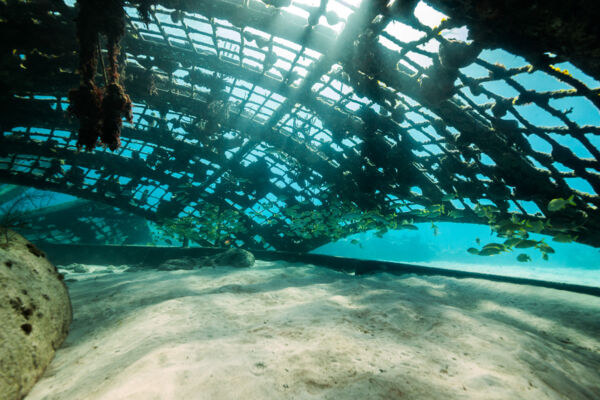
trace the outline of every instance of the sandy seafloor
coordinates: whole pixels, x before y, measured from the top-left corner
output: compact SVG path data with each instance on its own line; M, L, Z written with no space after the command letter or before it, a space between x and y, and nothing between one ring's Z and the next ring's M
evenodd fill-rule
M475 279L379 274L358 277L311 265L259 261L252 269L216 268L174 272L160 271L124 272L122 267L79 266L80 273L66 275L78 281L68 283L75 312L70 334L43 377L25 399L111 399L537 399L600 399L600 298L556 290Z

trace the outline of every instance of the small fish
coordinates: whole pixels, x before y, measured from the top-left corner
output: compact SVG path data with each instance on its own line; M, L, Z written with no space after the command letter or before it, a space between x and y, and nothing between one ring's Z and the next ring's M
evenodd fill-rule
M442 204L434 204L430 206L426 209L433 213L436 212L443 213L445 208L446 207Z
M477 237L475 240L475 241L479 246L480 242L480 238Z
M437 218L441 216L442 212L438 211L432 211L434 212L429 212L426 217L431 219L433 218Z
M549 257L548 258L548 253L543 253L542 255L542 259L546 261L548 261Z
M517 248L530 248L535 246L540 242L533 240L521 240L514 246Z
M354 212L355 213L349 213L344 216L347 219L357 219L361 218L362 215L363 214Z
M527 262L531 261L531 257L528 255L524 253L522 253L517 256L517 260L520 262Z
M442 201L447 202L452 200L456 198L457 197L456 194L447 194L442 197Z
M505 244L495 243L490 243L483 246L483 249L492 248L503 251L507 248L503 245Z
M354 245L359 245L360 243L358 239L352 239L350 243Z
M409 210L408 214L413 215L421 216L427 214L428 212L427 210L421 209L415 209L410 211Z
M171 240L170 239L166 239L164 240L167 244L172 245L173 244Z
M576 206L576 204L573 199L574 199L574 195L571 195L568 199L558 198L551 200L548 204L547 209L552 212L560 210L566 207L567 205Z
M465 216L465 212L462 210L453 210L448 213L448 215L452 218L461 218Z
M399 226L398 229L416 230L418 230L418 227L412 224L403 224Z
M506 240L505 239L504 244L505 246L510 247L514 246L518 243L522 241L522 239L518 238L510 238Z
M560 221L552 220L548 220L547 226L553 230L558 231L564 231L562 232L578 230L582 226L583 222L579 222L574 220L564 220ZM587 214L585 217L587 218Z
M545 222L539 221L533 221L528 223L528 226L532 232L539 233L545 228L544 223Z
M432 222L431 227L433 230L433 232L434 236L438 236L439 232L439 227Z
M514 217L509 219L505 219L498 221L495 227L502 230L518 230L523 229L523 225L522 223L518 221L518 219Z
M557 234L559 235L554 236L552 240L557 242L564 243L568 243L573 241L577 239L577 236L572 236L568 234L563 233Z
M477 255L479 254L479 250L475 248L471 247L472 248L468 248L467 251L468 252L471 254Z
M488 256L500 254L503 251L498 248L493 247L489 247L481 250L478 254L478 255L483 256Z
M480 204L476 204L478 205L474 208L474 212L479 216L490 216L494 214L495 213L500 213L500 211L497 207L493 206L481 206Z
M555 252L555 250L551 247L545 243L541 242L538 246L539 250L543 252L543 253L554 254Z
M374 221L385 224L386 223L385 219L378 215L374 214L370 216Z
M375 236L379 238L381 238L383 237L386 232L387 234L388 229L384 227L376 232L375 231Z

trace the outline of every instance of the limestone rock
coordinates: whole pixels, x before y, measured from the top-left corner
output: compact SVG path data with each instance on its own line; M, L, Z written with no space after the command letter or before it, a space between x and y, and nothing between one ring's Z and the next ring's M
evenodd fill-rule
M22 399L29 391L42 374L54 355L55 351L66 337L72 317L71 305L67 290L60 275L53 264L49 262L44 253L17 233L8 230L7 237L3 233L0 238L0 398L4 400Z
M232 248L213 256L208 256L197 258L186 257L175 259L169 259L158 266L157 269L170 271L177 270L190 270L203 267L228 266L243 268L251 267L254 265L255 259L254 255L248 251L236 248Z
M162 270L170 271L177 270L190 270L195 268L201 266L201 259L197 259L188 257L182 257L184 258L172 259L167 260L159 265L157 269Z
M242 249L236 248L230 248L224 252L217 255L213 258L213 263L218 266L230 266L242 268L248 267L252 267L254 265L255 259L254 255L248 251Z

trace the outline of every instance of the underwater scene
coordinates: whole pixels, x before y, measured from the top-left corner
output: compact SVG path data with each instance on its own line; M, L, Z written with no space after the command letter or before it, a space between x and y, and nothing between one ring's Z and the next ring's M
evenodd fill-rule
M192 399L600 399L600 29L600 7L583 1L561 3L459 0L0 0L0 375L0 400Z

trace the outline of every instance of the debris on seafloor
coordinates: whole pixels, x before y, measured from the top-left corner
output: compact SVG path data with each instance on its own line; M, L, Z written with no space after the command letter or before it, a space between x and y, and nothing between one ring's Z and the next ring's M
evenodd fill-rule
M205 267L228 266L239 268L246 268L254 266L255 258L251 252L237 248L232 248L216 255L196 258L190 257L186 257L167 260L157 267L160 270L190 270Z

